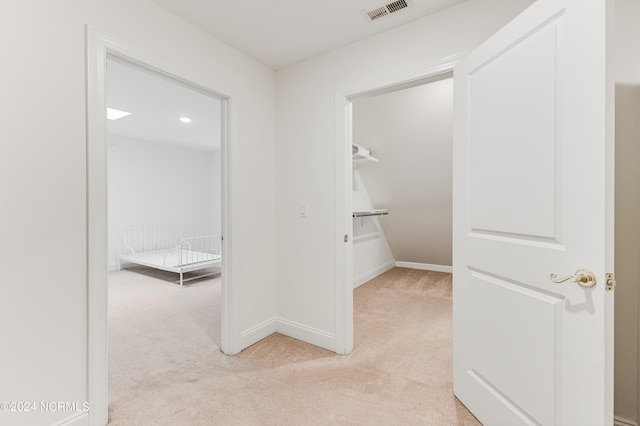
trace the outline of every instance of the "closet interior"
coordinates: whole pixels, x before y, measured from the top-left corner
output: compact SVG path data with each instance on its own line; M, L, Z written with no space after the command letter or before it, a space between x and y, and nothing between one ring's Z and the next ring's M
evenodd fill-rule
M453 84L449 74L435 81L384 93L359 97L352 100L352 152L353 168L352 183L354 288L397 266L451 272L451 205Z

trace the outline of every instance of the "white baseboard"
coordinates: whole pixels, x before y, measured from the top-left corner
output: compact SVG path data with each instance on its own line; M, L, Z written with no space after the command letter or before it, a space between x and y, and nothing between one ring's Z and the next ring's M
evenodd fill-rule
M335 335L312 327L307 326L282 318L276 317L277 331L282 334L334 352L336 348L336 340Z
M452 266L437 265L420 263L398 261L394 263L396 267L399 267L415 269L432 271L450 273L452 273Z
M618 416L614 416L614 426L638 426L638 423L634 421L630 420Z
M117 270L122 270L139 266L138 264L128 262L124 262L120 263L121 262L116 262L116 263L108 265L108 272L119 271Z
M276 332L277 330L276 318L274 317L244 331L240 335L240 340L241 348L243 349L248 347Z
M278 317L273 317L251 328L241 332L241 347L244 349L277 332L284 335L331 351L335 351L336 342L335 335L321 330Z
M354 279L354 289L365 283L369 281L387 271L393 268L396 264L395 259L373 270L358 277Z
M66 419L52 425L53 426L84 426L89 424L89 412L79 412L81 413L76 413Z

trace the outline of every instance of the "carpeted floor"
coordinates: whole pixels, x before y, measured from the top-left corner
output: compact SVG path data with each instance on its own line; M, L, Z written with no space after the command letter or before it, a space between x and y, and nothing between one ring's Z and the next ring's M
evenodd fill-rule
M481 424L452 396L451 274L395 268L355 290L354 297L355 349L349 356L341 356L278 334L273 335L231 358L220 352L219 308L220 278L193 281L181 290L173 283L174 275L142 269L113 272L109 275L110 425L477 425Z

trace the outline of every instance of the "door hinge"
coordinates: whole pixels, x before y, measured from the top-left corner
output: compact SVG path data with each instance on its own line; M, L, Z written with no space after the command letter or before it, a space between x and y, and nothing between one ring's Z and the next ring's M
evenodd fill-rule
M348 241L348 234L345 234L344 237L344 242L347 243Z
M607 273L605 277L606 279L606 291L614 291L616 284L615 278L613 273Z

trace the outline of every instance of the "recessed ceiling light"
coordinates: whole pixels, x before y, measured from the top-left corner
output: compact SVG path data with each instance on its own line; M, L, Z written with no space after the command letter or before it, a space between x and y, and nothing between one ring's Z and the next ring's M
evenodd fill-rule
M123 117L130 115L131 113L111 108L107 108L107 118L110 120L116 120Z
M180 117L180 121L184 123L190 123L192 120L190 118L186 117Z

